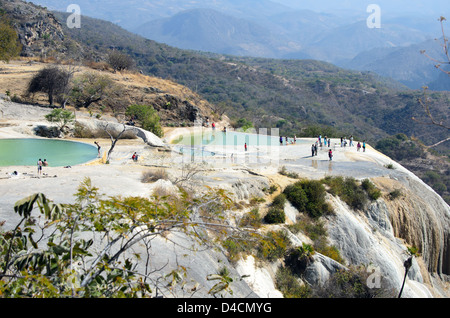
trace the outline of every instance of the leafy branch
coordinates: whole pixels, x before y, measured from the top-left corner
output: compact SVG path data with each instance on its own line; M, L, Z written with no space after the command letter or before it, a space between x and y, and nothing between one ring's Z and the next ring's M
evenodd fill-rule
M158 237L163 237L170 242L170 233L184 233L191 241L207 248L215 245L211 235L219 242L234 233L240 233L245 230L228 224L223 213L231 207L231 201L224 190L211 190L194 198L182 191L176 198L171 196L148 198L134 197L101 199L97 189L87 177L77 190L75 204L55 204L41 193L30 196L17 202L14 209L21 218L16 227L10 231L0 232L0 294L6 297L150 297L168 292L175 293L174 288L186 278L186 267L180 266L166 274L162 273L167 264L155 269L151 267L151 241ZM33 236L39 228L42 232L37 239ZM231 281L227 283L224 289L231 291ZM198 284L190 291L195 292L199 288ZM141 262L143 254L146 254L145 262ZM143 244L145 249L136 248Z

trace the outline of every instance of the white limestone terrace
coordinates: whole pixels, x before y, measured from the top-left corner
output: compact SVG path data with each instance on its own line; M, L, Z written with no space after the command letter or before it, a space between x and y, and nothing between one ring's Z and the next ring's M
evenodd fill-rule
M281 188L296 181L277 173L282 166L289 172L296 172L300 177L319 179L329 175L353 176L357 179L370 178L385 192L399 186L409 194L397 203L382 198L373 203L367 211L354 212L338 198L328 196L337 213L325 219L331 243L337 246L349 264L373 264L379 268L383 281L394 287L399 287L403 278L403 265L407 243L393 234L399 226L410 227L411 232L423 245L423 255L414 262L405 286L404 297L448 297L448 283L445 278L450 271L450 263L448 247L450 222L450 208L435 192L412 173L386 156L378 152L368 145L365 152L354 147L334 146L339 140L333 139L333 161L328 160L327 148L319 149L317 156L312 157L310 148L315 138L301 140L287 146L276 145L271 149L249 145L246 152L243 145L204 147L195 157L170 150L175 146L169 142L180 135L192 132L192 128L178 128L168 130L163 140L156 140L156 146L151 146L142 139L120 140L114 150L110 164L103 164L104 156L91 162L69 168L44 166L44 176L37 178L35 166L0 167L0 221L6 221L5 228L15 225L18 220L12 209L16 201L37 192L42 192L59 203L71 203L75 199L73 195L84 178L89 177L105 196L149 196L155 187L172 183L166 179L155 183L142 183L142 174L149 169L164 168L172 178L179 175L184 165L194 162L201 164L202 170L194 179L195 186L199 191L206 186L228 189L236 201L248 201L254 197L266 196L264 190L274 183ZM0 138L29 138L34 135L33 128L37 125L51 125L43 118L48 109L13 103L0 99ZM273 283L276 264L259 265L250 257L239 262L232 274L248 277L234 288L234 297L282 297ZM218 258L223 264L227 261L217 252L204 252L197 257L182 258L183 252L173 247L168 248L164 240L159 240L153 245L159 257L155 262L155 266L172 262L194 268L193 279L207 286L212 283L205 280L206 275L217 271ZM314 265L308 270L308 279L313 283L326 281L333 269L343 266L324 256L316 253ZM287 224L294 222L299 212L287 204L286 209ZM308 242L308 237L292 235L293 244ZM107 151L110 145L110 139L99 139L103 152ZM95 120L77 113L78 118L93 124ZM140 156L138 163L131 160L131 156L136 151ZM403 212L406 224L395 223ZM94 139L70 139L92 143ZM19 176L11 176L11 171L19 171ZM200 292L196 297L208 297ZM202 157L202 150L208 155Z

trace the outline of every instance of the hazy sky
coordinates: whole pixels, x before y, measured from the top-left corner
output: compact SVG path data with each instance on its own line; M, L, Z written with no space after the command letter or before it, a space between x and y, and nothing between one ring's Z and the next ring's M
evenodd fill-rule
M369 4L376 4L380 6L382 11L383 12L388 15L394 14L396 15L414 13L420 15L426 14L429 15L444 16L450 12L450 0L367 0L271 0L292 7L306 9L310 9L314 11L318 11L329 12L343 10L352 10L365 12L365 10Z

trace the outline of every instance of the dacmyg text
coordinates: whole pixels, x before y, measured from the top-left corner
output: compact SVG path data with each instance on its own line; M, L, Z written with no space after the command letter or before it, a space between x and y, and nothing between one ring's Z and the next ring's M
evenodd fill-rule
M190 304L186 303L178 305L177 312L180 313L196 313L203 314L207 316L211 313L215 312L228 313L270 313L272 310L270 303L249 303L245 302L231 303L221 303L220 305Z

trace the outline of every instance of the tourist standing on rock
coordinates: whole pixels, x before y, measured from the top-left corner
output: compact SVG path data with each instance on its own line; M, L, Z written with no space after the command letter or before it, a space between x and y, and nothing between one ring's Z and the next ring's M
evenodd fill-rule
M330 149L328 154L330 162L332 160L333 154L331 149Z
M245 150L246 152L247 150L247 144L246 142L244 146Z
M366 147L366 143L364 139L362 147L363 148L363 152L365 152Z
M361 147L361 143L359 141L357 144L357 151L359 152Z
M280 146L283 145L283 138L284 137L280 136Z
M312 158L314 156L315 152L315 146L316 145L312 144L311 148Z
M38 175L41 175L42 173L42 171L43 163L41 159L39 159L37 163Z

